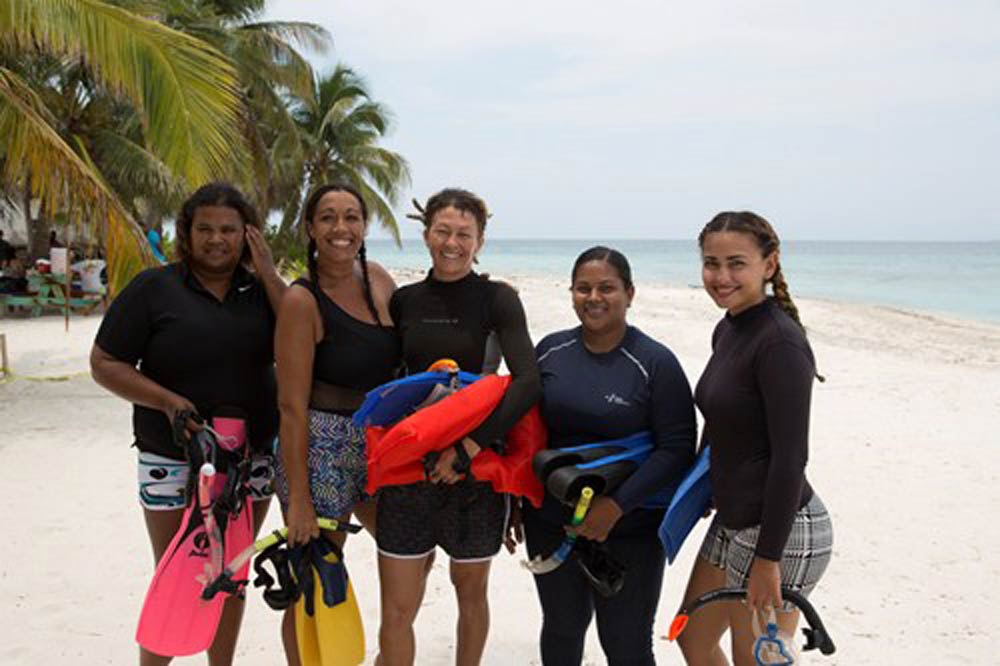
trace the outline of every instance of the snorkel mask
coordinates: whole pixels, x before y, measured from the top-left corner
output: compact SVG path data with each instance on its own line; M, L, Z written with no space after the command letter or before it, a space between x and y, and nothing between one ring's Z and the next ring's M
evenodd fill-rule
M752 625L756 638L752 649L756 664L760 666L792 666L797 663L798 656L793 637L779 630L777 623L774 609L769 609L767 620L762 630L759 620L759 613L755 610L752 617Z

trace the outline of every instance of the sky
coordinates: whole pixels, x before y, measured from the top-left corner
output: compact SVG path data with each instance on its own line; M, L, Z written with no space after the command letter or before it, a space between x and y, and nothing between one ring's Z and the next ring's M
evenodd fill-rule
M327 73L340 61L365 77L373 98L393 110L393 129L382 145L405 155L412 170L412 185L397 209L405 238L417 238L418 225L403 218L414 196L422 200L446 186L461 186L481 194L493 213L487 233L493 238L691 239L717 211L749 209L768 217L783 238L803 240L999 240L1000 224L1000 2L843 0L836 3L621 0L599 3L576 0L509 0L503 3L450 0L372 0L322 3L270 0L266 18L315 22L330 30L335 45L327 54L308 54L315 67Z

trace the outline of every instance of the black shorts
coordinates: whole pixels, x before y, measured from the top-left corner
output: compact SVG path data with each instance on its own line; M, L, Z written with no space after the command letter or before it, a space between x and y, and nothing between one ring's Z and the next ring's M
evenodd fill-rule
M437 546L441 546L454 562L488 560L498 553L502 544L509 514L509 507L507 495L494 492L489 483L461 481L453 485L421 482L409 485L384 487L378 492L376 531L376 541L381 554L399 558L414 558L426 556Z

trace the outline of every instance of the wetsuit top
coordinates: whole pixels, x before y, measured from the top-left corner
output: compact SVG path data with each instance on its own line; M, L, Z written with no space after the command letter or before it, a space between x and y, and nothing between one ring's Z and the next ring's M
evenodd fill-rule
M814 357L802 330L771 298L735 316L726 315L713 332L713 352L696 388L696 402L705 419L704 441L711 443L710 470L714 500L721 524L734 530L761 524L756 554L768 560L780 560L796 512L810 500L813 492L805 477L811 389L815 372Z
M408 375L425 371L431 363L443 358L455 359L462 370L477 373L495 372L501 352L513 379L500 403L481 425L468 435L482 447L494 446L528 409L538 400L540 389L538 371L522 305L514 289L505 283L490 281L473 272L458 281L445 282L434 279L430 273L423 281L404 286L395 292L390 302L390 312L402 340L403 364Z
M611 496L624 513L611 533L616 535L656 531L664 510L637 509L642 502L666 487L675 488L694 461L696 425L690 386L680 365L671 351L633 326L628 326L624 337L615 349L604 353L593 353L584 346L581 327L554 333L544 338L536 348L543 386L542 415L549 429L549 448L555 448L622 438L644 430L652 431L655 447L649 458ZM545 518L554 523L567 523L571 511L548 494L542 510Z
M270 451L278 426L277 393L273 357L274 316L263 285L239 265L223 302L206 290L183 262L146 270L135 277L109 306L96 337L96 344L115 359L139 366L139 371L160 385L192 401L201 416L208 418L222 405L241 409L248 414L248 435L255 451ZM162 411L135 404L132 418L137 449L181 460L184 452L173 443L171 423Z
M364 322L350 315L307 279L303 278L292 283L307 288L317 300L323 326L323 338L316 345L313 369L313 379L335 386L366 392L393 379L400 362L400 345L395 328Z

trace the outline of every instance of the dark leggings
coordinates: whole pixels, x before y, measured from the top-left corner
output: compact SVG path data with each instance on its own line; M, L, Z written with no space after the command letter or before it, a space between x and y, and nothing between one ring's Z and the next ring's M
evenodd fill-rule
M600 643L610 666L646 666L655 664L652 648L653 623L661 588L665 558L661 544L655 534L612 538L605 542L611 554L626 566L625 586L617 595L607 599L596 593L582 573L573 555L555 571L534 577L543 613L541 636L541 655L544 666L580 666L582 659L586 632L595 612ZM534 511L526 511L524 517L525 536L529 555L546 557L557 548L565 536L562 527L545 522Z

